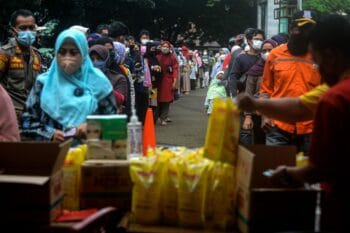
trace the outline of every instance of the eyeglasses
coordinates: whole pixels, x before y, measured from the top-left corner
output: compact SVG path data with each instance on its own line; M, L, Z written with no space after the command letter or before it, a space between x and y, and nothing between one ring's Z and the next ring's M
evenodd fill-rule
M15 27L17 28L15 29L19 29L21 31L28 31L26 30L34 31L36 29L35 25L20 25Z
M58 54L62 55L63 56L64 56L68 53L73 56L77 56L75 55L80 54L80 51L77 49L69 49L61 48L58 50Z

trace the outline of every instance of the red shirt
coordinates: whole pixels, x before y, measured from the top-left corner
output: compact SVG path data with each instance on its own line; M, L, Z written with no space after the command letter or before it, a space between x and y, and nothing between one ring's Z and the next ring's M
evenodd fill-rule
M349 138L350 128L350 74L346 79L341 81L330 89L322 96L317 109L314 123L315 125L309 154L311 163L317 168L323 171L326 174L322 178L329 186L330 190L326 197L325 208L322 213L326 221L332 221L339 224L346 224L345 216L348 216L348 209L350 206L350 186L349 188L350 174L349 168L350 162L350 142Z

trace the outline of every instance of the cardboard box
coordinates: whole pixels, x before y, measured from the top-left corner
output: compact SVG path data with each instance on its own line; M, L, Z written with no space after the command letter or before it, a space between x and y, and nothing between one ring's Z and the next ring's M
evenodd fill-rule
M296 151L294 146L273 146L255 145L245 147L239 146L236 175L237 181L235 196L238 216L237 217L237 224L240 231L244 233L249 232L273 232L299 230L314 231L317 196L317 190L307 190L303 188L297 189L283 189L274 187L269 178L265 177L262 173L268 169L273 169L280 165L295 166Z
M81 208L95 208L93 207L101 208L107 206L114 206L121 209L129 210L131 206L132 187L133 187L129 172L129 162L126 160L87 160L82 164L81 179L81 201L80 199Z
M46 224L55 219L62 211L62 206L64 193L63 186L63 172L62 170L65 157L71 144L71 140L61 143L41 142L0 143L0 172L0 223L35 223Z
M87 128L88 150L87 159L126 159L127 132L127 115L91 115L87 117Z

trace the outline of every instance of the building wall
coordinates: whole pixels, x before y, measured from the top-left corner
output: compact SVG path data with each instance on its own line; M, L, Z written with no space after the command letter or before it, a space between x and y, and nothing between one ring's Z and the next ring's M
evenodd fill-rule
M266 38L269 38L279 32L279 21L274 19L274 10L276 6L273 0L259 0L257 9L257 13L258 17L257 18L257 22L258 28L260 28L264 30L266 35Z

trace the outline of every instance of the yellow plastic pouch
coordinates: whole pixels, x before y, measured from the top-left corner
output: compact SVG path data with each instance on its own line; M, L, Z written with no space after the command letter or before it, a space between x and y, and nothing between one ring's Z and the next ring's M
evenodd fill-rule
M178 200L179 178L179 165L181 162L181 158L175 157L170 159L169 159L165 166L164 178L163 182L162 191L162 211L163 219L165 224L175 225L178 221L178 214L177 210L178 204Z
M214 218L213 217L214 226L222 230L227 230L229 227L233 227L235 214L234 209L235 205L234 204L234 180L235 182L234 175L234 167L227 163L221 163L216 165L213 171L213 180L214 180L212 188L213 188L213 195L212 202L215 203L213 210L213 214Z
M136 222L142 224L155 224L159 222L160 218L160 212L161 208L160 204L161 188L163 173L163 166L164 162L160 161L156 156L151 156L147 157L142 157L138 159L132 160L130 166L130 173L133 184L134 184L132 194L132 212Z
M237 106L234 104L231 98L226 98L226 104L227 108L226 115L226 126L223 143L220 161L229 163L231 164L235 164L237 158L238 148L239 139L240 123L240 113Z
M195 159L195 156L193 159L187 160L180 164L179 169L179 184L178 201L178 205L179 225L187 227L203 227L205 220L205 202L207 186L208 172L209 159Z
M215 98L213 101L213 110L211 115L209 118L208 126L207 130L204 150L204 154L206 157L216 161L220 159L224 140L226 128L227 108L227 104L225 99L219 98Z

